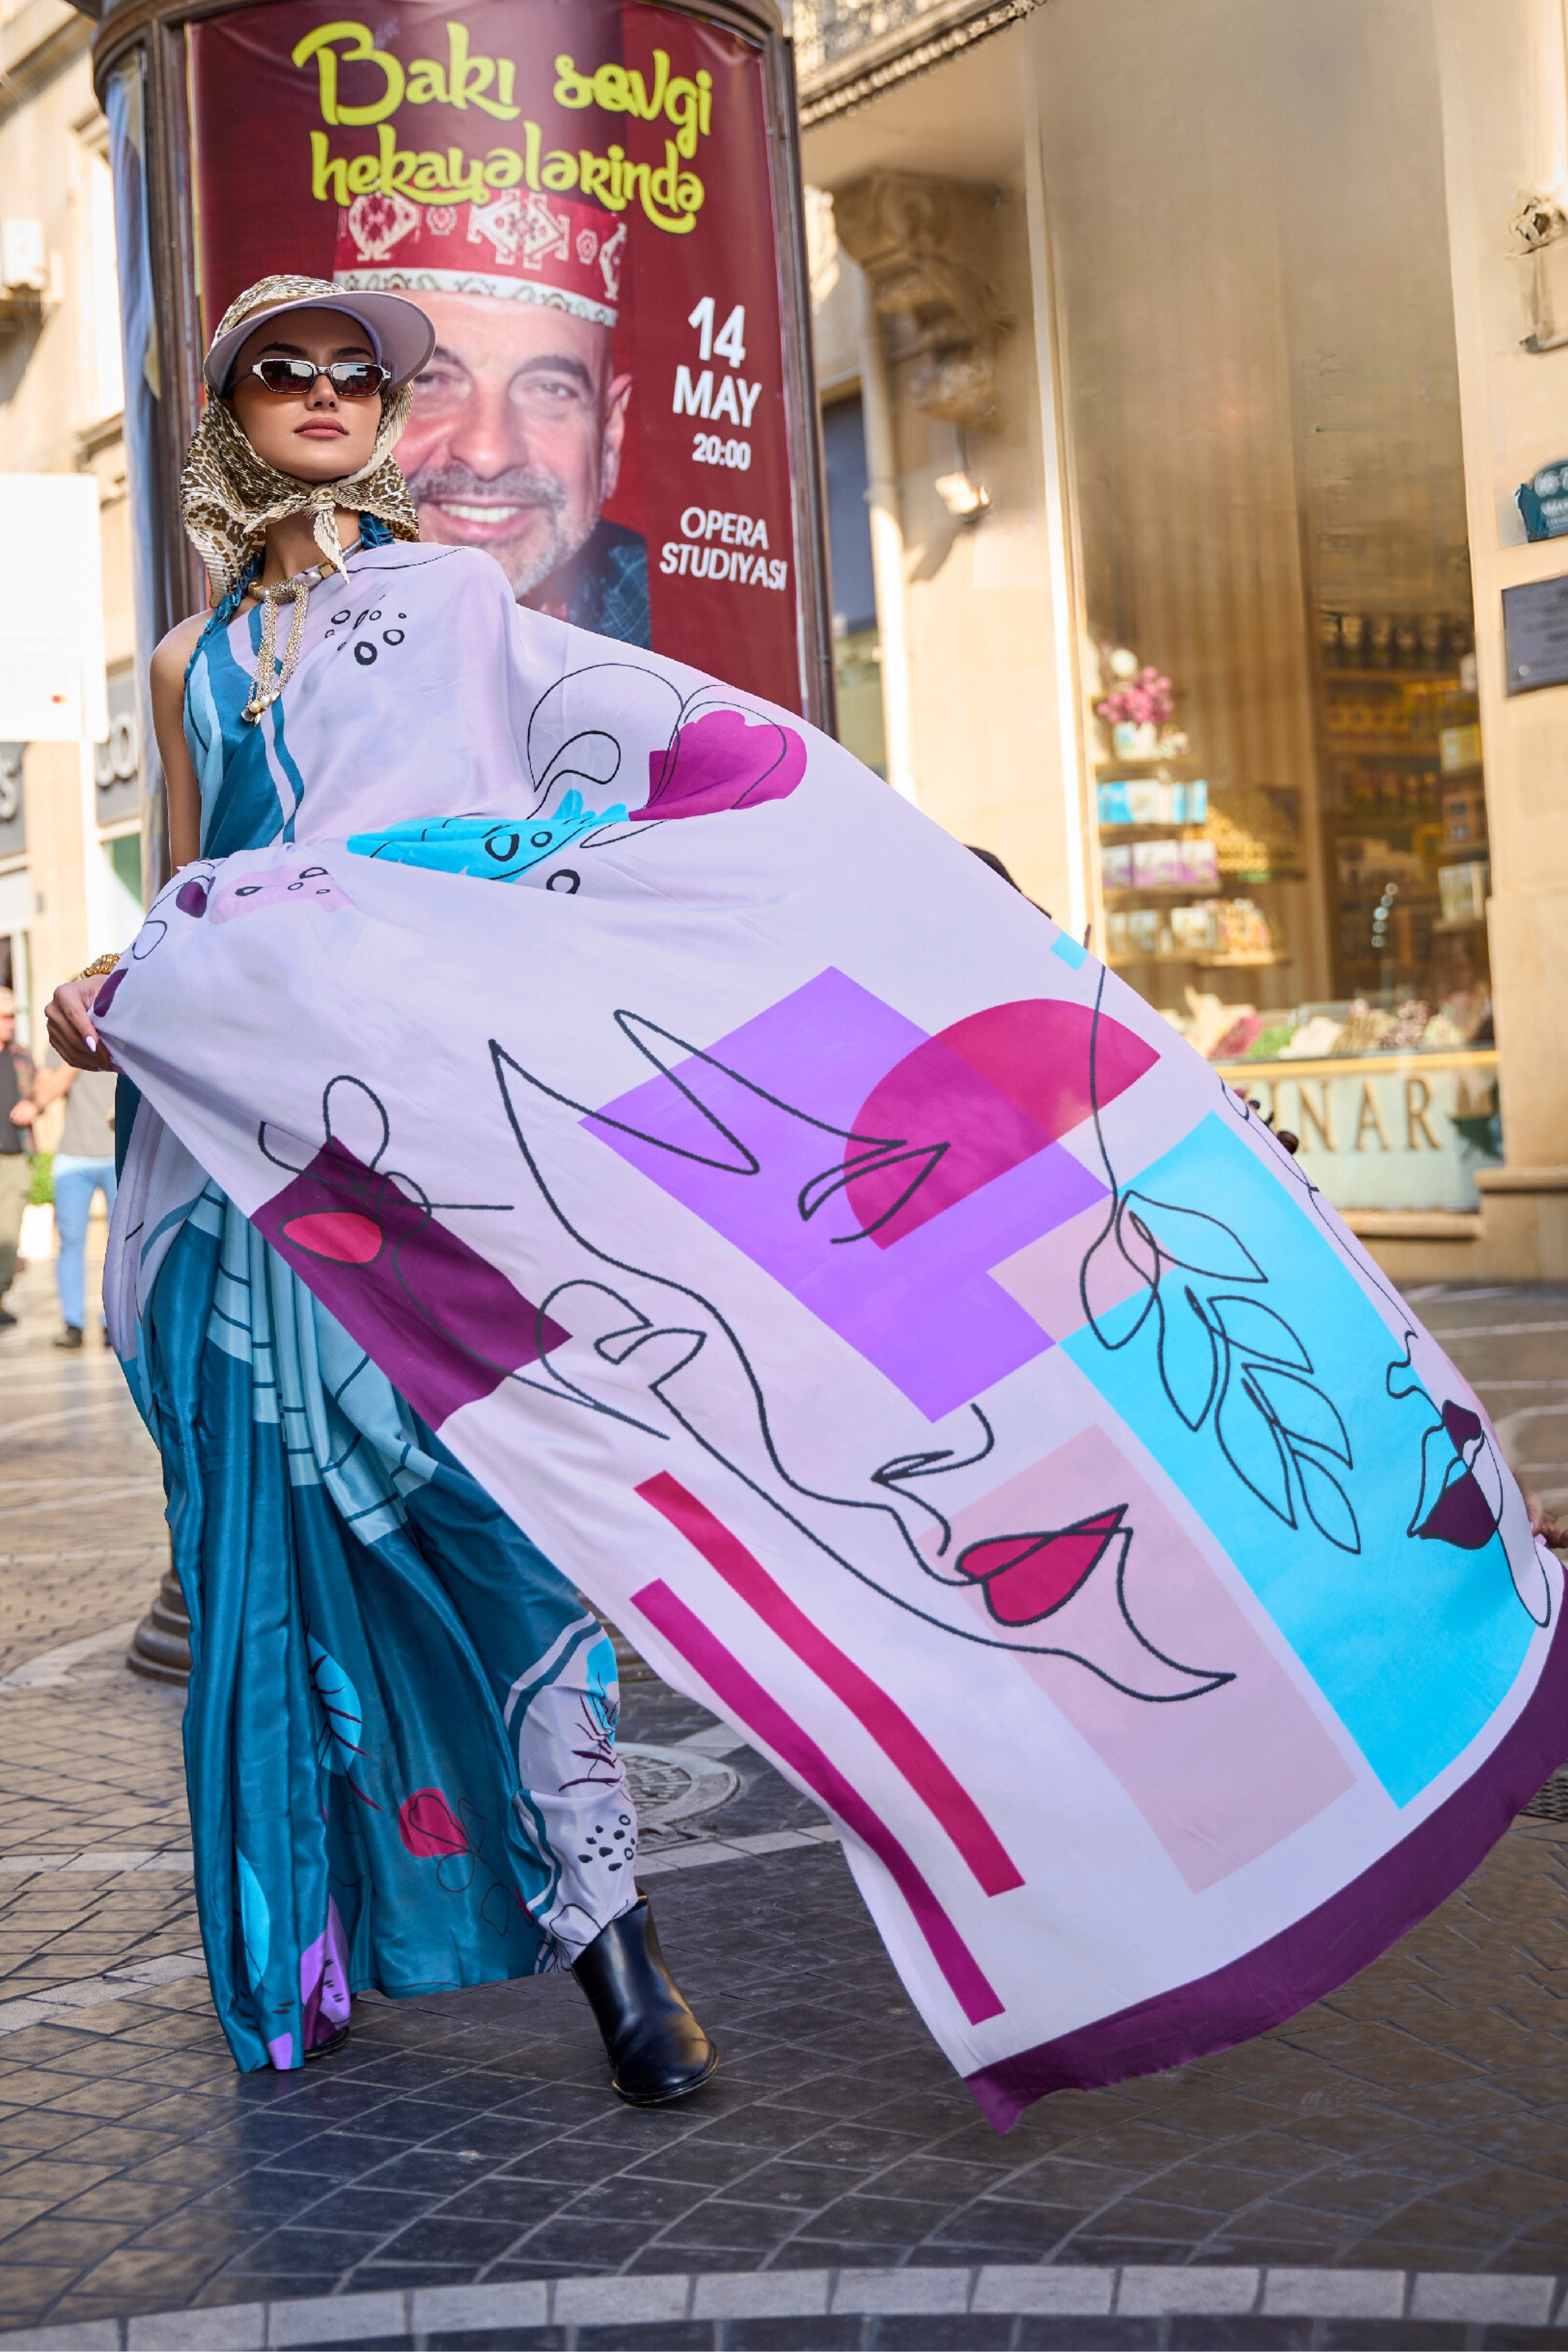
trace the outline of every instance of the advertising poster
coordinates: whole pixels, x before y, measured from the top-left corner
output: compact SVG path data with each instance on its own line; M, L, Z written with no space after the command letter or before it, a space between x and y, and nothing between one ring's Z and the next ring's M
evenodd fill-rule
M295 271L411 296L434 320L438 343L399 450L425 540L485 549L500 562L522 604L699 667L794 710L801 709L801 592L793 529L780 305L760 52L739 36L666 9L611 0L484 0L460 8L384 4L362 22L316 0L278 0L194 24L189 33L200 287L206 335L237 291L264 274Z

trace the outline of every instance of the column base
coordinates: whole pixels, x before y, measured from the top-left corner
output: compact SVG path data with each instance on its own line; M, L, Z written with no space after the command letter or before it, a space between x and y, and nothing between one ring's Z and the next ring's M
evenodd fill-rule
M1403 1286L1437 1283L1568 1283L1568 1168L1502 1168L1479 1171L1476 1180L1482 1203L1477 1213L1418 1211L1348 1211L1344 1220L1389 1278Z

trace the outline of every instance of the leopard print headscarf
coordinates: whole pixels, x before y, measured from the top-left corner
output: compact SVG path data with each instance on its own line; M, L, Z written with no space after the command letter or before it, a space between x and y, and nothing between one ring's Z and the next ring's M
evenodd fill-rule
M308 486L279 471L256 456L225 401L209 396L181 477L180 498L183 526L208 570L216 596L235 585L250 556L263 548L268 525L301 509L314 511L314 535L327 563L341 570L341 551L333 512L338 505L378 515L400 539L418 540L418 528L406 484L391 454L407 422L412 394L407 384L383 394L381 424L371 457L357 472L335 481ZM219 322L214 340L277 302L319 297L324 308L339 308L341 298L331 283L301 275L264 278L235 299Z
M381 421L371 456L359 471L332 481L309 486L271 467L255 452L225 400L209 395L182 474L179 499L185 530L207 568L215 604L237 587L251 559L263 549L268 525L301 510L314 513L313 536L323 555L321 574L333 568L347 577L335 511L339 506L379 517L399 539L418 541L418 526L404 478L391 454L407 422L413 394L408 384L383 393ZM307 575L264 593L264 660L245 717L254 722L283 689L298 653L311 578ZM317 296L324 307L339 307L339 292L329 282L303 276L274 275L255 283L232 303L218 324L214 340L275 303ZM298 605L281 672L275 673L273 655L278 603L286 601Z

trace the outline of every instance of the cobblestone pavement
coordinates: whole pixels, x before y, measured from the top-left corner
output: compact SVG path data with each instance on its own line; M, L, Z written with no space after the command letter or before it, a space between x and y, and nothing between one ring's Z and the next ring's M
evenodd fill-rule
M1394 2273L1493 2273L1500 2321L1526 2317L1511 2277L1568 2271L1568 1822L1524 1821L1443 1910L1342 1992L1262 2041L1151 2080L1042 2102L1004 2139L988 2127L913 2017L820 1813L703 1711L652 1680L628 1685L623 1728L652 1815L643 1856L666 1948L725 2054L715 2085L671 2114L633 2114L608 2097L598 2035L569 1977L398 2004L361 2000L349 2050L300 2076L237 2076L210 2012L197 1945L179 1753L179 1696L126 1674L120 1654L165 1560L156 1465L106 1351L55 1354L48 1269L32 1267L12 1294L25 1318L0 1348L0 2330L283 2299L590 2278L659 2279L711 2273L793 2273L809 2305L816 2273L928 2273L931 2317L823 2316L803 2336L782 2319L725 2322L733 2346L1549 2343L1568 2335L1443 2318L1437 2290ZM1473 1290L1425 1294L1419 1305L1483 1391L1515 1460L1548 1500L1568 1507L1568 1292ZM1326 2317L1202 2324L1123 2316L1143 2266L1205 2266L1206 2310L1288 2312L1270 2282L1334 2265L1351 2302L1306 2304ZM948 2291L948 2277L1040 2263L1076 2267L1092 2318L981 2322L984 2283ZM544 2322L418 2340L552 2345L653 2342L643 2331ZM685 2317L662 2330L660 2345L709 2346L720 2323ZM261 2342L239 2309L184 2343ZM413 2342L398 2303L381 2341ZM1358 2272L1375 2272L1371 2305L1353 2299Z

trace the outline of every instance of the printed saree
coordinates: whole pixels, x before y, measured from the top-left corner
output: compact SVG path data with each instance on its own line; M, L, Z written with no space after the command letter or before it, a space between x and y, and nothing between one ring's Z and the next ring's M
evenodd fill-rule
M1169 1025L1045 916L800 719L662 658L517 610L495 565L461 551L398 546L356 558L351 595L320 598L280 718L258 738L202 860L170 885L98 1003L114 1052L188 1154L402 1401L374 1452L393 1507L421 1525L463 1467L679 1685L701 1696L836 1816L852 1867L913 2000L998 2126L1043 2092L1166 2066L1263 2030L1344 1980L1458 1885L1568 1748L1561 1567L1537 1541L1481 1404L1297 1164ZM371 1813L346 1786L328 1811L391 1845L398 1809L438 1788L480 1875L528 1848L488 1782L377 1722ZM139 1124L116 1218L110 1313L132 1380L145 1381L162 1230L182 1192ZM298 1838L323 1784L305 1735L311 1639L361 1693L361 1657L323 1598L298 1647L298 1730L276 1738ZM494 1628L465 1600L480 1744L542 1635ZM434 1671L386 1675L426 1726L455 1643ZM347 1415L356 1389L320 1349L326 1391ZM347 1443L328 1419L317 1465Z

